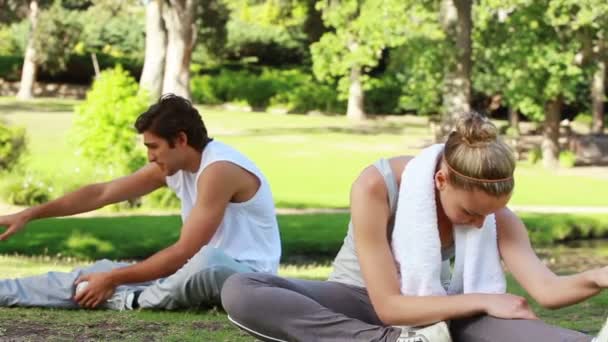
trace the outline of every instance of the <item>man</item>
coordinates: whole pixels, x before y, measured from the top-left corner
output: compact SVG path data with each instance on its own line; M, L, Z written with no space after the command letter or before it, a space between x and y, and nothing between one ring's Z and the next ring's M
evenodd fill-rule
M26 223L34 219L71 215L96 209L114 203L144 195L166 185L174 191L181 200L183 225L177 242L136 264L115 263L107 260L98 261L90 267L67 273L50 272L44 275L18 279L0 280L0 306L32 306L74 308L105 308L119 310L142 308L173 309L213 304L218 304L222 285L226 278L236 272L265 272L276 273L280 256L280 241L273 199L267 180L253 163L233 148L209 138L204 124L197 110L186 99L168 93L137 118L135 128L143 137L150 163L131 175L108 182L88 185L50 202L24 210L16 214L0 217L0 227L8 227L0 236L0 240L4 240L25 227Z

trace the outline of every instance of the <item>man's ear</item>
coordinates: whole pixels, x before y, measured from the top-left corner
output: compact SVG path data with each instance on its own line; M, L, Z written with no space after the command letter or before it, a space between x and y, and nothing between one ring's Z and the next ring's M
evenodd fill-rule
M188 138L184 131L180 131L174 140L174 144L177 146L184 146L188 145Z

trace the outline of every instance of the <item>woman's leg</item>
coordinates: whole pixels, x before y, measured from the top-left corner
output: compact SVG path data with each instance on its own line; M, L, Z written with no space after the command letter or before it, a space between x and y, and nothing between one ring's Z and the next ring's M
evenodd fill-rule
M592 340L592 337L576 331L549 325L541 320L513 320L501 319L485 315L466 319L453 320L450 325L450 330L454 342L508 342L531 341L572 342L588 342Z
M402 329L383 326L374 311L366 290L336 282L287 279L268 274L234 274L226 282L222 291L222 303L231 321L257 338L267 341L396 341Z

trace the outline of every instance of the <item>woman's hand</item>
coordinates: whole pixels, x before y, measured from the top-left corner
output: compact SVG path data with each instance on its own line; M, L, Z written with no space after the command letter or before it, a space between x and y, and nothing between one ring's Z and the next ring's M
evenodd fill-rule
M488 315L499 318L508 319L539 319L532 310L524 297L510 294L489 294L484 298L485 306L485 311Z

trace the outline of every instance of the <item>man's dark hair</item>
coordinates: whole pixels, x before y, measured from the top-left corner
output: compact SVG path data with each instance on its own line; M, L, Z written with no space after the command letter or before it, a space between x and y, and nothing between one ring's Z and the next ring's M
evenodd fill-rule
M180 132L184 132L188 140L188 145L201 152L209 142L214 140L208 136L207 130L198 111L193 106L191 102L184 98L173 94L165 94L160 97L157 103L149 107L149 109L138 117L134 125L140 135L146 131L150 132L164 139L168 142L170 147L174 147L175 140Z

